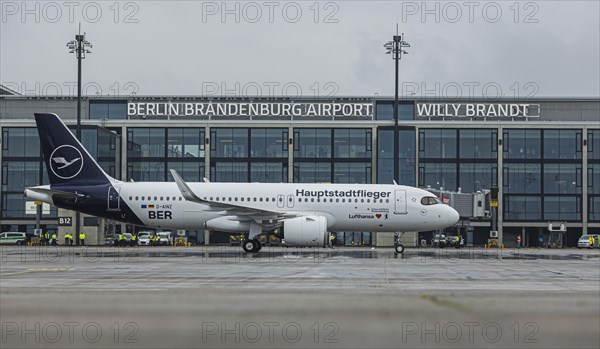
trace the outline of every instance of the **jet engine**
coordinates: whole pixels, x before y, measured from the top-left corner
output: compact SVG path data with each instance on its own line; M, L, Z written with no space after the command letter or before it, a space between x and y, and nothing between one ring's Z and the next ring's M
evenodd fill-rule
M288 219L284 221L284 234L285 244L293 246L325 246L327 239L327 221L325 217L315 216L304 216L302 217Z

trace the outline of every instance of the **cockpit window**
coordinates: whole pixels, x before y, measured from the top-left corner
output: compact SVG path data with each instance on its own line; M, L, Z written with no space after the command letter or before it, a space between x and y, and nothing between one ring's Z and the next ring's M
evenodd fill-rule
M441 203L441 201L436 197L423 197L421 200L421 204L424 205L433 205Z

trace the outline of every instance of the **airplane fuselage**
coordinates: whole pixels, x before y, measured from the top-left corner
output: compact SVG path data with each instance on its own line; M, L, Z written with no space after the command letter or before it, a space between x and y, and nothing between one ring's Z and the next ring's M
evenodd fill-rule
M358 184L240 183L189 183L190 188L202 199L213 203L239 206L239 209L219 209L209 205L185 200L174 182L115 182L111 184L84 187L52 186L52 189L78 193L80 197L76 199L65 199L58 197L42 197L38 195L37 199L48 202L57 206L127 223L165 229L207 229L234 232L244 232L249 230L248 221L243 219L243 208L280 212L302 216L320 216L326 218L328 231L370 231L385 232L430 230L455 223L457 218L454 210L443 204L423 204L423 197L434 197L431 193L417 188L395 185ZM30 192L29 197L37 196Z

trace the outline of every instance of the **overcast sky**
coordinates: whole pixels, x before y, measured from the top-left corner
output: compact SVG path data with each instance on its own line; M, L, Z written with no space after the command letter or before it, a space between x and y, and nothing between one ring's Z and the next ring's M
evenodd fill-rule
M26 94L66 95L75 91L71 86L77 80L75 55L69 54L65 43L74 38L80 22L94 48L84 61L83 78L88 94L125 95L135 92L139 95L284 95L389 96L394 94L394 67L391 55L386 55L382 44L391 39L397 23L411 46L400 63L401 93L405 95L462 97L477 96L600 96L600 1L498 1L494 2L380 1L303 1L289 2L267 1L246 2L242 1L165 1L27 2L2 0L1 4L0 41L0 83Z

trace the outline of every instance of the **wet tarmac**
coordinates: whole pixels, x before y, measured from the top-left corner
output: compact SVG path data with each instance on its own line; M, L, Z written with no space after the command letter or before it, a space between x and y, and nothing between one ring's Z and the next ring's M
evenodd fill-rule
M400 256L391 249L366 247L326 249L266 247L259 253L245 254L236 247L87 247L24 247L2 246L0 250L0 341L2 348L103 347L135 348L264 347L329 347L352 348L379 347L560 348L565 347L600 348L600 250L505 249L501 250L467 249L408 249Z

